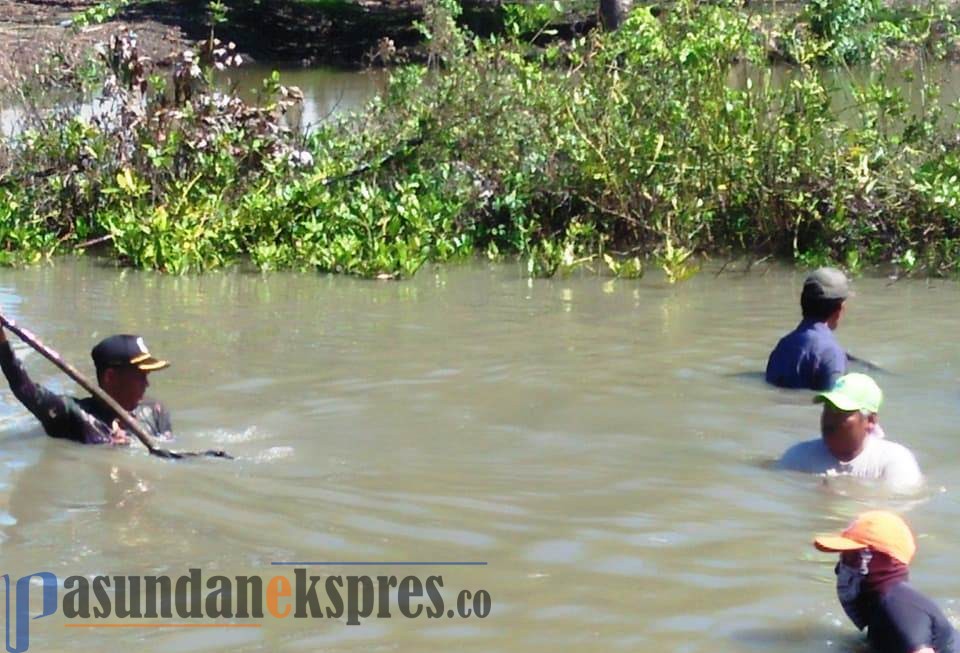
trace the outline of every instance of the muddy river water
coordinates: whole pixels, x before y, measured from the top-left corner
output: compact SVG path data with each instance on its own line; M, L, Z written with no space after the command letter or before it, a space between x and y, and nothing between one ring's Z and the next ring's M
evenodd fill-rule
M705 273L674 287L653 272L637 282L590 276L528 281L519 265L475 263L424 269L411 282L375 282L312 274L228 272L181 278L107 267L92 259L67 259L32 270L0 270L0 308L88 372L90 346L111 332L141 332L154 353L172 360L170 369L152 375L150 393L171 407L179 447L225 447L238 459L169 463L147 456L139 445L122 450L50 440L5 387L0 394L0 568L12 581L40 570L67 576L180 575L295 575L282 561L338 563L305 567L322 585L329 576L440 576L447 607L463 589L490 595L487 618L404 618L394 605L391 618L273 618L244 620L251 628L75 628L60 612L31 623L30 648L36 651L612 651L795 652L860 650L860 640L838 607L833 590L833 559L809 546L813 533L838 529L863 509L883 507L901 511L919 536L912 580L953 618L960 616L957 555L960 538L958 415L960 411L960 303L957 282L860 277L838 338L849 350L886 368L875 376L887 395L881 414L887 436L914 449L929 483L917 496L891 496L873 488L772 471L767 463L792 443L817 435L819 414L808 393L773 390L759 380L769 349L797 320L802 272L775 267L746 273ZM80 392L44 359L16 345L34 379L58 391ZM481 564L345 566L343 562L468 562ZM39 586L30 599L39 614Z

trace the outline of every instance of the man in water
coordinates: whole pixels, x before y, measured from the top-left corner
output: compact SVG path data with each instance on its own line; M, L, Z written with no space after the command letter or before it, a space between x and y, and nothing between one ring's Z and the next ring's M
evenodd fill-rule
M128 444L130 438L120 427L115 412L95 397L80 399L57 394L31 380L9 344L4 329L0 326L0 366L15 396L38 419L49 436L68 439L88 444ZM161 403L144 399L149 373L169 367L169 362L152 357L141 337L133 335L114 335L105 339L95 346L91 353L96 370L98 383L103 390L141 423L150 435L162 439L169 439L171 435L171 423L168 411Z
M876 433L878 413L882 400L882 392L872 378L864 374L852 373L839 378L831 390L815 395L814 402L823 404L821 419L821 438L799 443L787 450L780 459L780 466L786 469L829 476L846 475L866 479L880 480L899 489L914 488L922 483L922 476L916 460L912 453L904 446L887 440Z
M907 524L897 515L886 511L871 511L862 514L839 535L818 536L814 540L815 547L822 551L840 553L835 571L837 576L837 594L844 611L859 630L867 629L868 640L879 653L958 653L954 628L937 605L908 584L908 566L916 551L914 538Z
M828 390L847 370L848 355L840 346L833 334L843 316L846 301L851 294L848 281L843 272L834 268L823 267L816 270L806 278L801 296L802 320L794 330L782 338L769 356L765 376L767 383L786 388L806 388L814 390Z

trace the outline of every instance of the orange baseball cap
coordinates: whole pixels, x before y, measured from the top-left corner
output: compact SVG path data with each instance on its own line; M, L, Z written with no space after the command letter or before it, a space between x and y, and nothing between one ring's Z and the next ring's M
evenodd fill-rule
M817 536L814 540L814 544L817 549L828 552L840 552L868 548L885 553L905 564L909 564L917 550L913 535L908 526L898 515L887 511L869 511L860 515L839 535L827 535Z

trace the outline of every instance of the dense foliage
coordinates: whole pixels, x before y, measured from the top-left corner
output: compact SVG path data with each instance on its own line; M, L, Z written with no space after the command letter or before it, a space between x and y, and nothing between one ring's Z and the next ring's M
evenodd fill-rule
M899 74L879 63L864 79L824 71L823 63L878 56L861 29L881 10L869 0L811 0L802 30L793 29L783 50L795 64L779 78L769 64L769 34L739 8L683 3L657 13L638 6L620 30L537 46L549 33L550 7L509 10L506 35L477 39L456 25L457 3L440 0L424 16L429 63L395 69L388 92L361 113L302 136L284 127L283 114L301 98L276 76L265 81L262 105L251 107L209 83L218 70L236 63L235 49L212 38L195 52L183 52L169 70L154 69L129 37L115 38L87 63L58 59L20 86L24 128L0 149L0 263L19 263L102 243L123 263L177 273L215 268L249 257L259 268L305 268L391 278L412 275L423 263L476 254L524 256L533 275L550 275L589 263L621 276L638 276L649 256L675 280L695 272L696 253L773 254L813 264L830 260L852 267L891 260L906 270L952 273L960 262L960 155L953 128L945 124L935 85L924 85L922 103L909 105ZM931 53L938 9L929 9L912 33ZM855 101L842 112L835 102L846 93ZM94 97L93 111L79 109Z

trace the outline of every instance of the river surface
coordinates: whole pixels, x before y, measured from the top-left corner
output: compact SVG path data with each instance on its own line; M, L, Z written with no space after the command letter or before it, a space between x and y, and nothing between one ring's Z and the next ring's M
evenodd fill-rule
M312 575L441 575L447 607L462 589L488 591L493 608L486 618L403 619L393 602L392 619L259 619L256 628L71 628L60 613L31 623L30 650L39 651L566 651L859 652L861 641L838 607L833 589L833 557L812 550L813 534L840 529L861 510L883 507L902 512L920 538L911 578L955 619L960 616L957 553L960 534L958 414L960 407L960 305L957 282L860 277L838 336L845 347L889 370L876 376L887 396L880 416L888 437L914 449L929 483L916 497L890 496L879 489L770 470L768 463L794 442L817 436L819 412L807 392L774 390L759 379L769 348L797 322L803 273L781 268L702 274L674 287L656 274L631 282L587 275L565 279L527 280L520 266L477 263L424 269L411 282L376 282L313 274L227 272L180 278L110 267L91 259L64 258L51 267L0 271L0 308L87 372L90 347L114 331L142 333L154 354L172 360L170 369L153 374L150 394L170 406L180 448L226 447L237 459L171 463L146 455L140 445L114 449L49 439L5 387L0 394L0 569L14 580L38 570L66 576L203 574L293 576L294 570L271 562L486 562L486 566L311 566ZM51 365L17 343L33 378L57 391L80 392Z
M217 82L222 88L234 91L245 101L256 104L262 99L263 81L278 69L282 85L299 87L304 96L302 104L288 111L286 122L293 129L307 131L332 119L363 110L367 103L386 90L389 83L389 72L382 69L360 70L343 70L326 67L304 68L278 68L268 65L252 64L220 73ZM914 60L893 62L885 69L854 65L851 69L825 71L824 77L834 110L845 123L856 126L861 123L853 90L866 88L869 84L883 81L887 86L901 90L909 114L916 115L935 101L924 89L924 82L935 84L940 94L939 104L945 110L941 130L952 135L957 117L956 104L960 99L960 65L954 62ZM13 101L0 95L0 136L15 134L23 117L21 108ZM728 81L734 88L745 88L748 77L758 89L762 79L761 72L744 64L732 66ZM788 83L797 73L793 67L778 65L771 68L771 84L776 88ZM95 112L88 104L80 109L80 114L88 117Z
M943 131L951 133L957 116L955 105L960 99L960 65L947 61L927 61L921 58L894 61L884 66L857 65L847 69L824 70L824 83L830 94L832 106L839 118L847 124L859 126L858 103L853 91L866 89L870 84L879 83L901 91L908 113L914 116L937 101L944 110ZM288 114L288 123L293 127L307 130L335 117L362 110L368 101L385 91L388 85L389 73L382 69L351 71L319 67L310 69L292 68L279 70L282 84L299 87L304 94L303 104ZM271 66L247 65L230 71L222 85L236 90L241 97L250 102L256 102L264 79L274 70ZM731 67L729 82L732 87L744 89L749 77L756 88L760 86L763 72L742 63ZM784 65L771 66L771 84L775 89L789 83L798 73L796 68ZM925 83L936 85L940 98L932 98L924 87Z
M838 116L848 124L860 126L855 89L863 90L873 83L882 83L891 88L901 90L909 114L916 115L933 102L938 102L944 110L943 131L951 131L958 114L953 106L960 100L960 65L946 61L925 61L921 58L893 61L889 65L875 68L863 65L841 70L825 70L824 83L830 94L832 105ZM279 70L282 84L299 87L305 96L301 106L292 110L286 119L295 128L307 130L335 117L362 110L367 102L386 90L390 73L381 69L350 71L319 67L310 69L296 68ZM274 70L271 66L249 65L232 70L222 83L225 87L234 89L245 101L256 102L264 79ZM748 77L757 89L762 81L762 72L743 63L731 67L729 82L735 88L745 88ZM784 65L770 67L772 87L778 88L790 82L797 74L797 69ZM925 82L936 85L940 99L931 98L924 87Z
M254 64L232 69L227 73L218 73L217 83L221 88L232 91L249 103L259 103L263 95L263 83L276 69L280 74L281 83L287 86L297 86L304 94L303 102L289 111L286 117L287 123L291 128L306 131L334 118L362 110L367 103L386 89L389 74L383 69L355 71L324 67L306 68L280 68ZM20 124L24 117L22 107L15 99L5 95L0 88L0 137L14 134L20 131ZM92 105L86 104L80 108L80 115L89 118L96 113Z
M361 110L367 102L386 89L388 81L388 72L382 69L354 71L318 67L279 69L281 83L287 86L296 86L303 92L304 98L302 104L291 111L287 118L291 125L302 130L308 130L335 117ZM256 102L262 89L263 80L270 76L275 67L260 65L247 65L230 71L223 86L234 89L240 97L249 102Z

